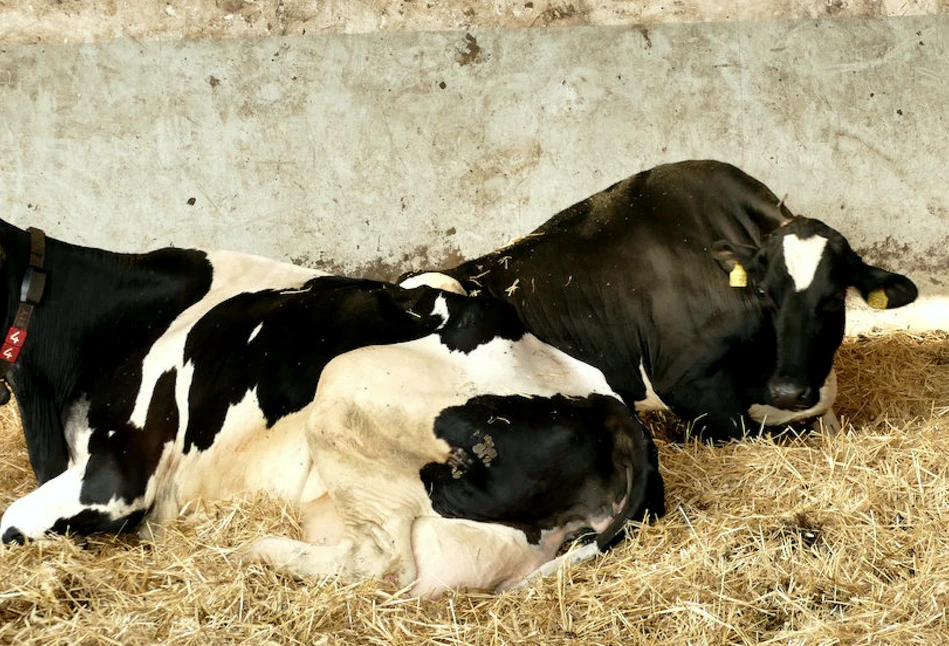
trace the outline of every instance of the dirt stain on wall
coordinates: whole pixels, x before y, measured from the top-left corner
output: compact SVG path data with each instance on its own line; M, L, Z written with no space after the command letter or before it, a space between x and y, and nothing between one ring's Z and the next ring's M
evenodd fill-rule
M949 280L949 235L924 250L916 248L887 235L883 240L855 249L865 262L888 270L906 274L913 280L915 274L928 274L930 282L942 286L945 282L936 276L942 276Z
M549 6L540 13L532 24L532 26L562 26L595 24L590 22L591 7L584 3L574 3L554 4Z
M397 257L381 258L357 265L342 262L335 258L315 257L305 254L290 259L294 264L324 271L331 274L388 281L394 281L407 272L416 270L452 267L463 262L465 258L455 246L447 244L440 246L419 245Z
M466 31L474 29L536 28L583 25L630 25L678 22L772 20L940 14L949 12L949 2L928 0L908 0L899 3L876 0L736 0L727 3L697 0L462 0L458 2L438 2L368 0L356 3L345 0L172 0L157 2L146 0L37 0L30 2L0 2L0 43L91 42L122 38L166 40L395 31Z
M475 37L471 33L466 33L464 37L464 41L461 48L457 50L455 59L461 66L465 66L474 63L478 62L482 49L479 45Z

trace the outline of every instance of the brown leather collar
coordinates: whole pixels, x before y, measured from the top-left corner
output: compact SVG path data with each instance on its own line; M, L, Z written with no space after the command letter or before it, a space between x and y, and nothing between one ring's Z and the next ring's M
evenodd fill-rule
M46 249L46 237L42 230L32 227L27 230L30 235L30 260L21 285L20 300L12 326L8 330L0 350L0 406L5 405L10 399L9 387L6 382L5 376L15 363L27 338L29 324L34 308L40 301L45 291L46 273L43 269Z

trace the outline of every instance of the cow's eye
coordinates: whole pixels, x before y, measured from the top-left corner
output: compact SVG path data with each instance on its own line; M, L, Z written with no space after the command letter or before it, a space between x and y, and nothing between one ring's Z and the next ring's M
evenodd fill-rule
M755 293L761 307L767 310L772 310L776 309L776 305L769 292L761 285L755 285Z

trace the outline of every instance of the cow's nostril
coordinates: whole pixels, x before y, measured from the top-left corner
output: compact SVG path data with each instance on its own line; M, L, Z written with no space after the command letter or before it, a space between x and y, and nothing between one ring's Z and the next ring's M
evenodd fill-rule
M769 386L769 393L772 401L772 405L780 409L789 410L795 410L800 408L809 389L789 382L772 382Z
M803 408L808 408L816 403L813 389L810 387L806 387L799 396L798 399L799 406Z

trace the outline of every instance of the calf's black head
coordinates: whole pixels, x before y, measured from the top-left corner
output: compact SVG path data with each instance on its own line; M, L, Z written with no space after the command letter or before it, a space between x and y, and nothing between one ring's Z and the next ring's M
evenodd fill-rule
M855 287L870 306L882 309L896 308L912 302L917 297L917 288L908 278L865 263L840 233L818 220L797 217L767 236L759 248L735 246L723 240L715 244L713 253L729 276L731 287L750 291L773 326L776 345L775 365L767 385L768 403L781 409L802 410L817 404L820 389L832 366L833 357L842 340L845 326L845 298L848 287Z

